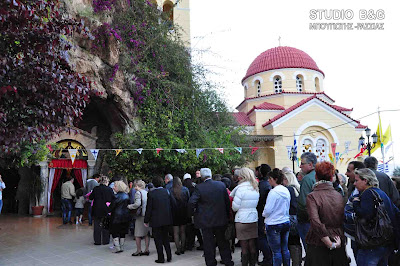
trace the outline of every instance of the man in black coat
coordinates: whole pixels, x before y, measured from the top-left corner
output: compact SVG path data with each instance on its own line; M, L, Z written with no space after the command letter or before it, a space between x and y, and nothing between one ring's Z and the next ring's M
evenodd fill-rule
M204 181L196 186L195 190L189 201L189 212L194 214L194 222L196 227L201 229L203 236L203 243L206 266L214 266L218 264L215 258L215 236L220 253L222 261L225 265L229 266L233 265L230 249L229 241L225 239L225 232L229 218L230 202L228 194L224 183L212 180L212 174L210 168L202 168L200 171L201 177Z
M99 245L103 244L104 245L108 244L110 239L110 235L109 230L101 227L101 222L103 218L107 216L110 211L109 206L108 206L114 198L114 194L112 190L108 185L109 181L108 177L102 175L99 180L100 184L99 186L94 187L92 192L88 198L93 201L92 215L94 218L94 229L93 233L94 239L94 244Z
M144 221L145 225L152 227L154 239L158 256L158 259L154 262L159 263L165 263L163 248L165 249L167 257L167 261L170 262L172 258L170 244L168 234L169 227L173 224L172 212L173 198L168 190L162 187L163 186L163 182L161 177L154 177L152 181L155 188L151 191L148 194L146 210Z

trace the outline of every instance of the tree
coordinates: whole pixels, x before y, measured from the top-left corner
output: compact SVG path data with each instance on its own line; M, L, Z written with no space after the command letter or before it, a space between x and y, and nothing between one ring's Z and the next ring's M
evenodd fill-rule
M89 99L91 85L89 80L83 76L73 71L68 63L68 50L71 46L69 39L74 31L85 33L83 24L70 19L63 18L59 10L59 0L5 0L0 2L0 145L2 149L0 153L0 158L15 158L20 156L21 149L28 143L31 145L37 143L44 139L48 139L67 125L71 125L81 118L83 111Z
M143 148L152 149L161 148L166 149L158 154L154 151L143 151L141 155L134 151L125 151L117 156L113 153L108 153L106 159L111 169L111 175L123 175L131 179L139 177L144 178L168 172L175 174L182 174L186 171L192 171L196 168L203 166L209 167L218 172L222 173L237 165L243 165L251 158L246 150L242 155L233 149L236 146L248 145L248 141L240 134L239 129L234 127L234 123L225 103L220 97L210 81L205 79L205 70L200 66L192 65L189 51L183 45L179 36L179 29L172 28L169 19L169 14L162 13L148 1L138 0L132 1L124 8L103 8L97 7L98 12L112 12L113 21L109 24L103 24L97 31L97 47L104 47L102 34L113 36L120 43L120 56L119 63L114 68L111 80L117 71L122 72L129 90L136 105L138 115L141 120L141 128L133 133L125 134L119 133L114 136L115 148ZM181 154L173 149L217 148L233 148L231 150L225 150L223 154L213 149L206 149L198 159L194 150Z

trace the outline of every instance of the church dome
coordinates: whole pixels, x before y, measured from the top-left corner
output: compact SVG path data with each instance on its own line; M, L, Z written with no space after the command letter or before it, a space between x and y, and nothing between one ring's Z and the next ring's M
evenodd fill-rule
M242 81L255 74L266 71L278 69L291 68L301 68L313 70L317 71L324 75L324 73L318 67L314 60L306 53L298 49L291 47L283 47L279 46L279 47L272 48L262 53L253 61L249 67L245 76Z

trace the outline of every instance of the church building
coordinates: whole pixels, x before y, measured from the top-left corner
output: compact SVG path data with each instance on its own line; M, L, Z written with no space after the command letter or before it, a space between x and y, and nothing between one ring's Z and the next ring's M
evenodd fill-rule
M324 80L325 74L308 54L296 48L280 46L267 50L254 59L242 80L244 91L244 99L236 108L238 112L232 113L239 125L244 126L246 133L254 142L254 147L260 147L258 159L248 166L254 168L262 163L266 163L273 167L281 168L287 166L292 168L292 147L296 147L297 153L295 158L299 158L303 152L311 152L315 153L319 161L332 161L341 172L345 172L348 161L352 160L358 152L358 139L366 127L351 117L352 108L343 107L336 105L334 100L324 92ZM299 159L295 163L295 172L299 171Z

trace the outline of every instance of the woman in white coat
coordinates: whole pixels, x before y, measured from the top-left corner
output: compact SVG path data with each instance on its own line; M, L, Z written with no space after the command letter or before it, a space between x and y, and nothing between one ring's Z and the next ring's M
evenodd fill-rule
M242 265L256 265L258 255L256 244L258 236L258 213L256 208L259 200L259 193L258 184L255 178L254 172L248 168L242 168L239 172L239 184L230 194L233 199L232 207L233 211L237 212L235 216L235 225L237 238L240 242L242 251Z

